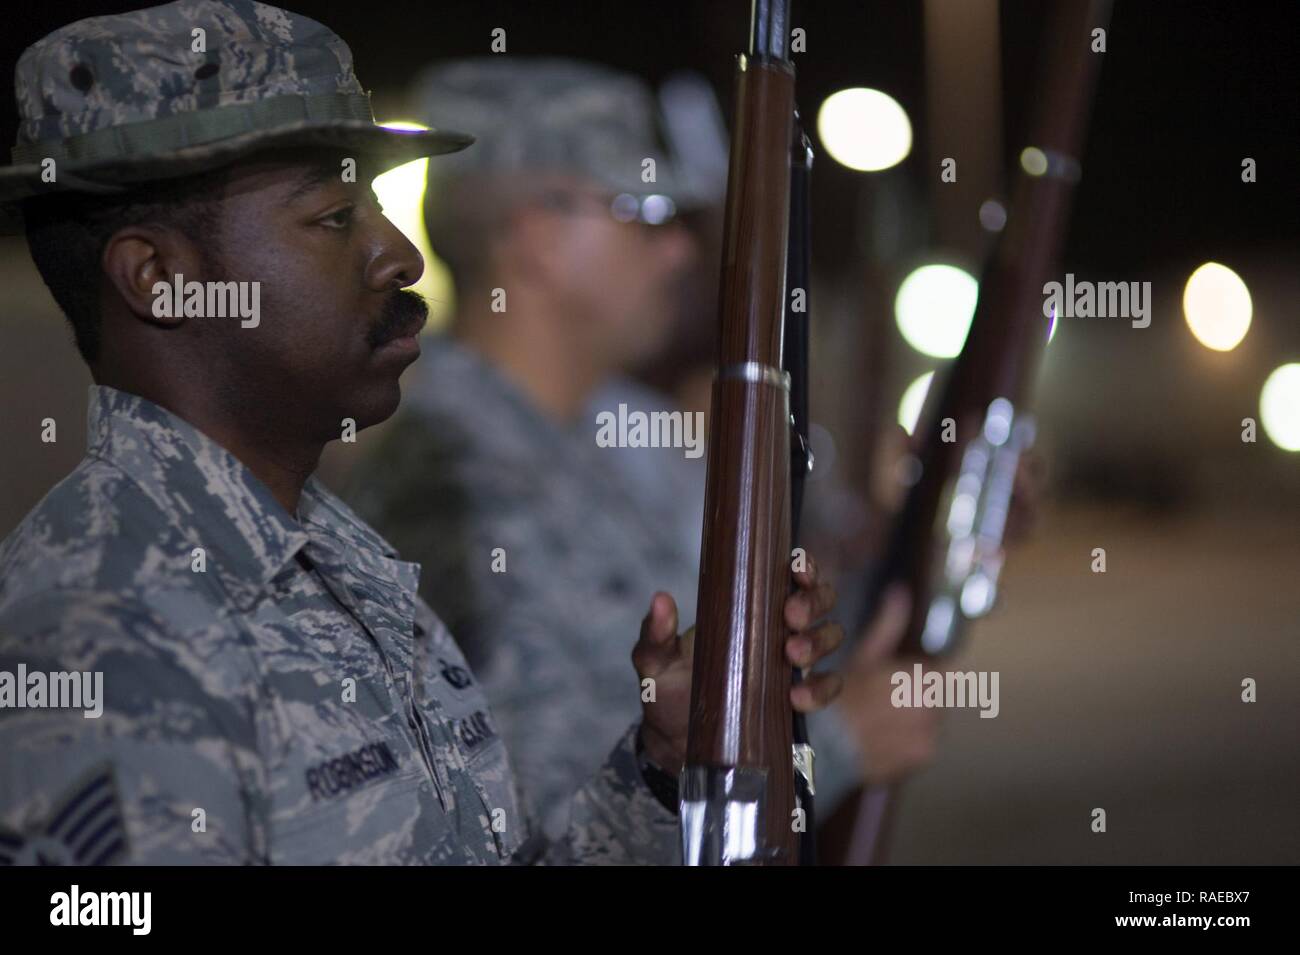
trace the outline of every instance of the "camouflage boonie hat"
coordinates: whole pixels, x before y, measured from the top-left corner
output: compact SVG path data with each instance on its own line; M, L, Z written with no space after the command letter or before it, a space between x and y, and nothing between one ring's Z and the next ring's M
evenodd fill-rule
M0 168L0 204L55 191L116 192L145 181L187 175L220 166L258 148L311 145L342 148L395 165L412 159L459 150L474 142L471 136L447 130L397 131L375 125L368 95L354 74L351 51L337 35L315 20L252 0L182 0L127 14L86 18L55 31L25 50L14 71L20 123L11 166ZM43 181L42 173L53 159L53 182Z
M420 74L412 86L412 102L420 120L431 125L465 126L475 130L476 148L429 169L430 179L444 180L467 174L560 173L588 178L613 193L636 196L665 195L680 209L712 203L717 199L665 146L658 103L647 82L607 67L563 58L508 57L499 55L438 63ZM643 179L647 159L653 160L654 182Z

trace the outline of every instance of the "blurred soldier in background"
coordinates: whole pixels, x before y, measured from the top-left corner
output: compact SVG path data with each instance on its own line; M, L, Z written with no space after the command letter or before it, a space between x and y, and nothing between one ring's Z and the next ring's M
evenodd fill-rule
M683 624L694 620L704 479L703 435L682 424L696 447L606 447L598 439L602 416L682 412L673 399L636 385L621 374L664 350L701 270L716 284L716 262L701 263L696 243L679 218L721 198L716 187L662 146L655 100L645 83L602 67L568 61L492 58L435 66L416 86L421 122L475 129L477 146L447 163L430 164L425 214L431 247L450 267L458 294L450 335L429 343L424 361L409 375L407 404L354 479L352 500L402 551L423 564L422 592L460 637L488 693L525 790L549 830L559 829L565 797L590 772L630 714L627 628L644 614L643 594L659 588L677 595ZM888 782L929 760L938 728L937 710L893 708L886 656L902 632L906 597L894 595L862 648L847 662L849 707L812 728L821 768L841 794L864 777Z

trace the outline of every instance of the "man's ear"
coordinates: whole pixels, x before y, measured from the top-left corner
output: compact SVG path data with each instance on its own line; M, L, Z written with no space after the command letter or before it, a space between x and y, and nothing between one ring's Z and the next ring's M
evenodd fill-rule
M168 326L179 326L185 319L182 310L174 308L173 297L174 279L179 275L187 282L202 279L200 255L190 240L174 230L159 225L143 224L121 228L107 241L101 261L103 271L111 285L133 315L151 323Z

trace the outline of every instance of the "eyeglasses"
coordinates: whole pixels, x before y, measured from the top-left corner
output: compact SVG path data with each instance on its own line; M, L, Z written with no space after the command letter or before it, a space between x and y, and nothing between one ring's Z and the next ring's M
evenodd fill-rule
M611 198L596 194L588 193L555 191L545 194L543 200L549 206L565 213L574 214L581 212L579 201L586 200L594 211L596 206L604 206L606 213L619 223L638 223L654 226L666 225L674 220L677 212L675 203L667 195L653 194L638 196L628 193L621 193Z

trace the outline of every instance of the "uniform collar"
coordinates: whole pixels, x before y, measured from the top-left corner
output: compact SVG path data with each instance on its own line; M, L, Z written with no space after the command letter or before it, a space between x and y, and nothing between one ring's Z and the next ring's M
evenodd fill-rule
M363 548L393 558L393 550L311 477L304 487L297 520L283 509L268 487L229 451L177 415L144 398L106 386L92 385L89 390L88 453L121 469L149 496L192 545L205 551L206 572L216 574L233 600L242 608L250 607L291 560L309 543L327 539L332 548Z

